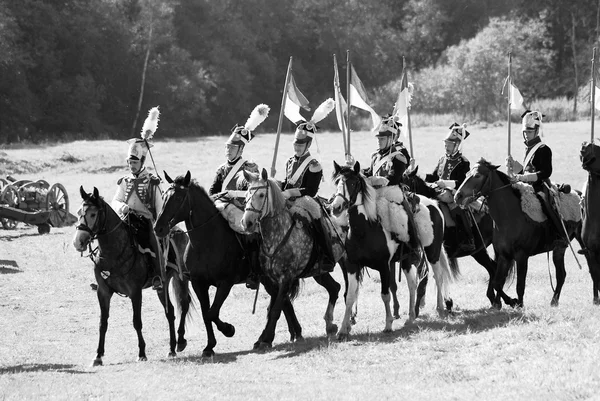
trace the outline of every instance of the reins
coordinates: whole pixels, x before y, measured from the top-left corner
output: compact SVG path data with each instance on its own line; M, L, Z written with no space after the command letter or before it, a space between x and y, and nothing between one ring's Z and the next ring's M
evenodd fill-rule
M177 185L181 189L186 191L185 196L179 206L177 210L178 212L182 207L186 200L188 200L189 208L189 213L188 217L185 222L188 224L188 220L191 228L186 230L182 232L187 234L210 223L217 215L220 215L218 210L204 222L197 226L194 226L193 219L192 221L193 216L193 212L191 198L189 195L189 187L186 187L173 183L165 192L165 196L169 190L175 191ZM172 228L171 221L169 221L169 228Z

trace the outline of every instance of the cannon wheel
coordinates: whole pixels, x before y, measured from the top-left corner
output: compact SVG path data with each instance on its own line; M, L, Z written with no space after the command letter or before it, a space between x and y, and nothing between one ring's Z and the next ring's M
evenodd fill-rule
M61 227L67 223L69 212L69 200L67 192L63 184L55 183L50 188L47 194L46 201L46 208L50 213L49 220L53 227Z
M0 204L4 204L11 207L18 207L19 203L19 197L17 189L12 185L6 185L0 193ZM18 222L12 219L6 218L0 218L0 222L4 228L9 230L16 229Z

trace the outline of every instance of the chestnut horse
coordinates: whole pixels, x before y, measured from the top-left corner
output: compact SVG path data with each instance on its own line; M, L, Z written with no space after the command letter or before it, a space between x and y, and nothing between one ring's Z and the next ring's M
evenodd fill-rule
M500 298L509 271L513 269L515 261L517 268L517 286L518 306L522 307L525 289L529 257L538 254L552 251L552 259L556 269L556 278L557 282L551 302L551 306L557 306L566 275L564 257L568 244L555 240L550 227L552 223L549 218L539 223L531 219L522 209L520 192L512 186L513 182L507 175L497 170L499 166L493 165L482 158L471 170L457 191L454 198L456 203L463 206L482 195L486 198L490 214L495 222L496 228L493 238L493 244L496 256L497 268L494 280L494 288L497 293L494 304L497 308L501 308ZM575 238L581 226L581 220L577 221L565 221L565 227L570 240Z
M78 213L79 219L73 242L75 249L80 252L90 249L90 256L94 262L94 273L98 284L97 295L101 313L97 354L93 362L93 366L103 365L105 338L107 330L111 297L115 293L130 297L133 309L133 324L138 336L138 361L146 361L145 342L142 333L141 307L142 303L142 289L150 287L149 281L153 267L139 251L131 229L103 199L96 188L88 195L81 186L80 191L83 201ZM157 290L157 294L164 307L169 326L170 340L170 357L176 356L175 346L179 352L185 349L187 342L184 337L186 316L195 310L188 291L188 279L180 280L178 271L167 269L167 280L163 289ZM181 233L176 236L177 241L172 241L182 255L188 237ZM169 299L174 300L176 309L181 309L181 319L176 339L174 323L175 310ZM169 282L173 282L174 295L165 300L165 296ZM96 239L98 244L96 250L91 250L91 244Z

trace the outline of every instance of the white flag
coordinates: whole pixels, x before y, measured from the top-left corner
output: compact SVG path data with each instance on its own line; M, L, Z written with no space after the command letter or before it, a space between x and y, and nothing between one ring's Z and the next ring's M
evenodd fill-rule
M510 98L511 109L516 110L521 109L523 105L523 98L519 91L517 87L512 84L512 81L510 84L510 90L509 94Z

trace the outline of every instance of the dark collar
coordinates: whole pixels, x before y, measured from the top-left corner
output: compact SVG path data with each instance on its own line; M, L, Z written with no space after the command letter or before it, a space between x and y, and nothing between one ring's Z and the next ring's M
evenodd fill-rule
M524 141L528 151L530 149L538 143L541 142L541 138L539 135L534 138L528 141Z

